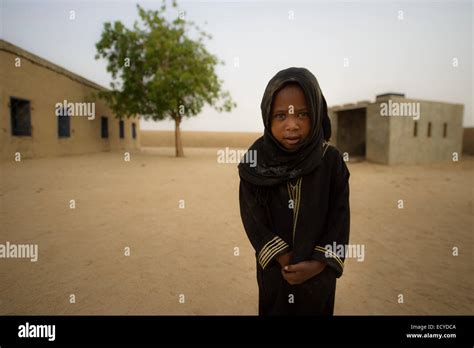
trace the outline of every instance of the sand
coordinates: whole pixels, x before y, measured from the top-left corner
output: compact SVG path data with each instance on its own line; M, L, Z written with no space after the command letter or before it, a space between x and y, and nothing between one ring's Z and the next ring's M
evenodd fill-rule
M125 162L121 153L114 152L54 158L34 159L2 164L1 209L2 215L0 243L38 243L39 258L36 263L26 259L0 259L0 314L250 314L257 314L257 290L254 252L243 230L238 207L238 176L235 164L217 164L215 148L185 148L186 158L174 158L174 148L143 148L141 152L132 153L131 162ZM464 156L460 162L417 166L385 166L365 162L349 163L351 174L351 244L365 244L365 258L363 262L347 259L344 275L337 282L335 314L415 314L426 315L472 314L474 309L473 272L473 189L474 157ZM398 199L404 199L404 209L397 209ZM452 256L452 247L459 247L459 256ZM70 209L70 199L76 200L76 209ZM398 303L398 294L403 294L404 303ZM126 247L130 247L130 256L123 255ZM75 303L70 303L70 294L75 294ZM184 209L179 208L180 199L184 200ZM237 246L240 255L233 255Z
M258 138L262 135L262 133L240 132L215 132L210 131L206 132L202 131L182 131L181 134L183 145L185 147L214 148L223 148L227 147L234 148L242 148L246 149ZM175 131L140 130L140 143L142 147L174 147L175 143Z

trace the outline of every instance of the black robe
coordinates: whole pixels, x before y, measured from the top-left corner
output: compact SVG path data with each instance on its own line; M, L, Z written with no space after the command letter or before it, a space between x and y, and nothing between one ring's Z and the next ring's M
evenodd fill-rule
M350 217L349 202L349 171L339 151L334 147L323 143L323 157L320 165L313 171L291 181L294 185L300 179L299 198L291 203L291 192L287 182L265 187L253 184L241 178L239 193L241 218L249 239L256 252L257 266L257 279L259 290L259 315L299 314L332 315L334 306L336 279L343 274L344 256L339 254L331 254L326 245L347 245L349 238ZM282 277L280 264L276 261L275 256L293 250L291 263L314 259L326 262L326 266L321 273L300 284L291 285ZM297 210L296 226L294 226L294 210Z

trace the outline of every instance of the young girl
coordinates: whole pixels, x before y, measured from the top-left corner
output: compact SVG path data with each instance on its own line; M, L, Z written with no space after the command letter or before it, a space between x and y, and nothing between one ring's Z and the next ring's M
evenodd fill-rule
M256 154L257 164L239 163L240 187L240 208L242 221L249 239L256 252L260 315L305 314L333 315L336 279L342 275L344 264L344 256L334 250L334 246L348 244L350 219L349 202L349 172L338 150L327 144L331 131L326 102L314 75L305 68L288 68L277 73L268 83L261 104L262 115L265 128L264 134L248 149Z

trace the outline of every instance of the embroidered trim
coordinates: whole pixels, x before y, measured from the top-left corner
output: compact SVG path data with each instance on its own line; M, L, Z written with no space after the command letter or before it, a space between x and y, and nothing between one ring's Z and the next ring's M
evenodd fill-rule
M317 251L324 253L326 257L328 257L327 254L328 254L338 262L342 269L344 269L344 264L342 260L332 251L328 249L324 248L320 246L315 246L314 250Z
M295 185L292 185L288 180L287 185L288 193L289 197L293 202L293 244L294 244L296 228L298 218L299 214L300 201L301 195L302 177L300 177Z
M263 269L264 268L265 268L274 256L282 250L288 247L289 247L288 244L283 241L280 237L276 236L273 238L268 242L264 245L259 254L258 257L259 262Z

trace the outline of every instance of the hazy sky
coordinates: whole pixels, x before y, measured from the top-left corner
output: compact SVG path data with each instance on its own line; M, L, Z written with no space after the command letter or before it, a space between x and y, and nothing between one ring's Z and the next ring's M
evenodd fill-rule
M216 70L238 105L231 113L219 113L207 107L196 117L186 120L181 124L184 130L256 131L263 130L260 111L260 102L265 87L271 77L280 70L292 66L306 67L316 74L329 106L365 100L374 100L376 94L392 91L404 93L411 98L461 103L465 105L464 126L474 126L473 105L473 1L335 1L256 1L178 1L179 8L186 11L186 17L194 21L214 37L207 44L208 50L227 63ZM99 40L104 22L119 20L129 27L138 18L135 1L39 1L1 0L1 37L10 42L104 86L109 86L111 79L105 69L107 63L95 60L95 43ZM155 123L141 121L141 127L147 129L173 129L173 123L166 121ZM145 9L156 9L161 5L161 1L138 1ZM169 11L169 18L179 15L175 10ZM69 19L71 9L75 11L75 20ZM458 67L453 67L454 57L458 62ZM233 66L238 56L239 66ZM349 66L344 66L345 58Z

